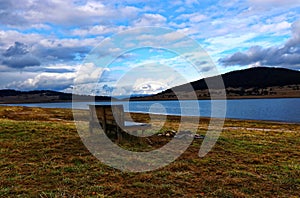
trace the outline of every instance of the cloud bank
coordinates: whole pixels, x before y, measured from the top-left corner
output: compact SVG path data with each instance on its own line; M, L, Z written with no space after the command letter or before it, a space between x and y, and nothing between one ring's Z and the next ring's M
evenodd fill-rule
M227 57L219 59L219 62L227 66L237 65L241 65L243 66L247 65L264 66L274 66L287 67L293 69L300 69L300 20L292 24L292 38L285 42L283 46L275 46L267 48L263 48L262 46L252 46L248 51L235 53Z

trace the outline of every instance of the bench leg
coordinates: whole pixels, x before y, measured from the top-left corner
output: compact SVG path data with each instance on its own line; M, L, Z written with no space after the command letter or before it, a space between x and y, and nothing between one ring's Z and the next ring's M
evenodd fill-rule
M117 134L117 138L118 142L121 142L122 140L122 136L121 132L118 132Z
M89 124L89 133L92 134L93 134L93 127L91 121Z
M121 142L122 140L122 130L118 127L116 132L116 136L118 137L116 137L118 142Z

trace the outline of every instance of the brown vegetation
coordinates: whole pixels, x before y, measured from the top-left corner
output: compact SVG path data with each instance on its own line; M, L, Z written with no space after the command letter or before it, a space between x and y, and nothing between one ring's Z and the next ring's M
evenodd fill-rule
M62 109L50 109L19 107L0 107L0 174L1 178L0 185L0 197L129 197L264 197L300 197L300 133L300 125L295 124L249 121L226 120L222 134L212 151L203 158L199 158L197 154L202 142L200 139L195 140L184 154L178 159L169 165L156 171L140 173L122 172L107 166L96 159L85 147L78 136L72 117L72 110ZM168 118L163 130L176 129L179 117L173 116ZM209 119L200 119L200 124L197 133L205 134ZM135 119L147 120L147 116L134 114ZM162 141L168 141L170 137L160 137Z

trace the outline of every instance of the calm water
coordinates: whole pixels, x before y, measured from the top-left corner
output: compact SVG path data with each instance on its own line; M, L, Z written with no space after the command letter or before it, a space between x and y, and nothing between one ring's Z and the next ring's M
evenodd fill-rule
M260 120L265 120L289 122L295 122L300 123L300 98L291 98L287 99L246 99L238 100L216 101L216 108L218 112L224 111L218 103L224 102L227 104L226 115L227 118ZM202 116L211 117L211 100L200 100L198 101L138 101L130 102L130 104L122 102L118 102L118 104L124 104L125 111L134 112L147 112L163 114L178 115ZM9 104L7 105L16 106L41 107L46 108L72 108L72 103L69 102L65 103L45 103L23 104ZM88 109L87 103L83 102L75 103L74 107L82 109ZM108 104L111 102L97 102L94 104ZM213 117L222 117L222 112L219 116L217 114ZM194 107L199 104L199 109Z

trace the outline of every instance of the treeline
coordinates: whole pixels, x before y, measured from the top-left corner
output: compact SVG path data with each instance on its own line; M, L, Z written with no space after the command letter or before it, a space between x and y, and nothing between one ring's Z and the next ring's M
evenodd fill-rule
M299 71L282 68L258 67L254 67L256 68L251 68L243 70L234 71L223 74L221 76L223 80L225 88L240 88L244 89L253 88L259 89L269 87L279 86L294 85L300 85L300 73ZM206 82L209 82L210 89L222 89L223 87L217 83L221 78L217 76L209 77L210 78L202 79L197 81L191 82L191 84L194 90L203 90L208 89ZM189 84L184 84L162 92L159 94L173 93L172 89L178 91L183 91L188 90Z
M56 91L46 90L23 91L21 91L10 89L2 89L4 90L0 90L0 97L3 98L7 97L21 99L25 100L30 99L34 99L32 98L39 99L37 98L43 99L47 98L52 101L71 101L73 95L70 93L65 93ZM111 97L105 96L95 96L94 98L96 101L111 100ZM91 100L92 96L81 95L77 95L76 99L85 100Z

